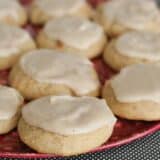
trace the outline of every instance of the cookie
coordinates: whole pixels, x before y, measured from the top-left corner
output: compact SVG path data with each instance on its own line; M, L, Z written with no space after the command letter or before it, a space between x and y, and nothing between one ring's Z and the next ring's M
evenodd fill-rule
M20 115L21 106L23 103L23 98L15 89L8 87L4 86L0 86L0 119L0 134L4 134L7 133L17 126L17 123L19 119Z
M53 50L42 49L38 50L32 51L23 56L20 60L18 64L14 66L9 76L9 81L12 86L21 92L24 97L28 99L33 99L49 95L61 95L63 94L68 95L83 96L87 95L94 96L98 96L99 94L100 83L96 72L94 68L92 63L86 58L81 56L78 56L74 54L55 51Z
M39 47L42 48L47 48L54 49L62 51L69 52L82 55L89 58L93 58L99 55L100 55L104 48L104 46L106 42L106 37L104 33L103 28L99 25L86 19L78 17L68 16L63 16L65 17L61 17L54 20L50 20L45 26L42 30L37 37L37 42Z
M146 63L159 63L160 61L160 33L157 34L152 32L146 32L133 31L123 34L117 38L112 40L105 49L103 56L105 62L111 67L116 70L120 70L125 67L129 65L135 64Z
M11 26L6 24L0 24L0 69L6 69L11 67L16 63L20 56L24 54L25 52L33 49L36 47L34 42L30 35L24 30L15 26Z
M105 85L103 89L103 98L105 98L113 113L120 117L132 120L138 120L151 121L160 120L160 82L159 84L160 78L160 65L158 64L136 64L127 67L121 70L119 74L114 77L110 81L106 81Z
M86 0L57 0L59 1L55 0L34 0L31 6L30 13L30 19L32 23L37 24L43 24L47 22L48 20L57 18L58 17L66 16L67 15L71 15L75 16L88 18L92 16L92 9L90 5L88 4Z
M6 23L11 25L22 26L25 24L26 24L27 20L27 13L25 9L17 0L1 0L0 3L0 23Z
M97 8L97 14L95 14L95 18L94 19L102 25L107 33L112 37L118 36L119 35L125 32L132 31L149 31L157 33L159 33L160 31L159 24L160 26L160 19L159 14L160 14L159 10L155 1L147 0L118 0L120 1L115 0L111 0L111 1L100 4Z
M33 101L25 106L22 111L22 117L19 123L18 128L18 132L22 141L27 145L38 152L43 153L47 153L56 154L60 155L65 156L75 155L87 152L92 149L99 146L108 140L112 133L114 126L116 122L116 119L108 107L105 101L96 98L90 97L82 97L60 96L47 96Z

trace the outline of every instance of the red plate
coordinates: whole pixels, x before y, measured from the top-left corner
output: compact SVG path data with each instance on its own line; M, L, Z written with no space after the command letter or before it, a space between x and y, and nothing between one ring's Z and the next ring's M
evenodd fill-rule
M139 138L141 138L156 131L160 130L160 122L153 122L135 121L131 121L118 118L118 122L115 126L113 134L109 141L104 144L101 146L95 149L90 151L91 152L96 152L111 148L125 144L130 142ZM29 148L24 144L20 141L18 134L16 130L13 131L6 135L0 136L0 157L17 158L39 158L56 157L56 155L48 154L41 154L37 153ZM105 80L110 78L115 72L110 69L103 61L101 57L94 59L93 62L98 73L101 81L103 85ZM7 84L7 79L9 71L0 71L0 84L8 85ZM28 25L24 27L34 36L36 34L40 27L34 27L29 24ZM97 4L103 0L90 0L90 1L94 7ZM23 4L30 4L28 3L32 0L22 0Z

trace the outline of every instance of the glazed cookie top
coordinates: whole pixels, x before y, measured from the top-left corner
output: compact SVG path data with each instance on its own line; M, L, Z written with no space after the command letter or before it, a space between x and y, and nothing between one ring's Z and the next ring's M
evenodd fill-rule
M24 43L32 40L30 35L24 30L15 26L11 26L6 24L0 24L0 57L7 57L12 55L15 54L19 53L21 48L23 47L21 46L26 44Z
M23 8L18 1L14 0L0 0L0 21L7 17L11 17L15 19L16 20L20 19L19 18L19 11L23 9Z
M39 49L41 50L36 50L29 53L23 56L20 61L20 65L24 72L25 73L30 76L35 80L39 82L53 84L62 84L67 86L71 88L76 95L81 95L86 94L97 89L98 86L99 88L99 81L96 73L91 62L86 58L84 57L78 56L74 54L65 53L57 51L50 50L44 49Z
M104 33L102 27L99 25L86 19L78 17L69 16L65 16L65 17L58 18L54 20L49 21L46 25L44 29L44 31L48 37L49 37L54 40L58 40L70 46L74 47L78 49L87 49L92 45L93 45L98 41L100 40Z
M15 89L8 87L4 86L0 86L0 120L4 120L12 118L16 113L19 107L23 102L23 98Z
M154 27L153 26L153 24L157 23L160 24L160 19L159 15L160 13L155 1L149 0L111 0L111 1L104 3L102 7L102 13L108 20L111 24L116 23L120 24L131 29L142 30L143 30L149 27L150 28Z
M35 126L51 132L56 133L63 135L70 135L81 134L91 132L107 125L113 127L116 121L116 119L110 110L105 101L106 100L101 100L97 98L89 97L82 97L78 98L69 96L48 96L31 102L24 107L22 111L22 116L27 123L33 126Z
M160 60L160 34L158 34L151 32L129 32L120 36L116 41L115 48L119 51L121 55L122 54L126 56L132 57L145 59L152 60Z
M51 16L59 17L62 16L66 15L70 15L74 13L87 3L85 0L66 0L68 1L64 0L35 0L35 2L34 2L37 7L38 5L38 9L39 8L44 12Z
M111 85L113 89L115 95L118 101L126 103L131 102L147 101L151 101L155 102L160 103L160 65L156 64L135 64L137 65L132 65L125 68L120 71L120 73L111 80Z

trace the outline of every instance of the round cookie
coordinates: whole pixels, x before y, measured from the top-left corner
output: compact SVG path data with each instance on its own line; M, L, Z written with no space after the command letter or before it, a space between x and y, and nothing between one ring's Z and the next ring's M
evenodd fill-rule
M76 155L79 154L84 153L94 148L99 146L109 139L112 133L114 126L116 122L116 119L108 107L105 101L96 98L90 97L82 97L60 96L47 96L49 97L44 97L37 100L33 101L25 106L22 110L22 117L20 121L18 126L18 130L21 140L30 147L35 150L41 153L47 153L56 154L64 156Z
M160 33L157 34L152 32L144 32L132 31L124 34L115 39L114 39L109 43L104 52L103 57L105 62L114 69L116 70L120 70L125 67L132 64L147 63L155 63L160 62Z
M93 58L99 55L100 55L104 48L104 46L106 42L106 37L103 30L101 26L95 23L81 17L65 16L66 17L61 17L54 20L50 20L45 26L43 30L41 31L37 37L37 42L39 47L44 48L56 49L57 50L68 52L79 54L85 56L89 58Z
M0 119L0 134L4 134L9 132L10 131L14 128L15 128L19 119L20 115L21 106L23 103L23 98L15 89L8 87L4 86L0 86Z
M21 92L24 97L28 99L33 99L49 95L63 95L61 94L70 95L82 96L87 95L94 96L98 96L99 94L100 83L96 72L94 68L92 63L86 58L82 56L78 56L74 54L61 52L57 51L44 49L32 51L22 57L17 65L11 70L9 77L9 81L12 86Z
M97 12L95 15L95 20L101 24L104 28L107 33L112 37L117 36L125 32L132 31L130 30L141 31L149 31L159 33L160 31L159 24L160 26L160 18L159 16L160 12L155 1L149 0L111 0L111 1L100 4L97 8Z
M11 25L22 26L25 24L26 24L27 20L27 13L25 9L18 1L19 0L1 0L0 3L0 23L6 23Z
M125 68L121 70L119 74L109 81L106 81L105 86L104 85L102 96L107 102L114 114L115 114L120 117L132 120L140 120L151 121L160 120L160 82L159 84L160 78L160 65L158 64L135 64L137 65L132 65Z
M6 69L11 67L16 63L20 56L24 54L27 51L29 51L36 48L35 44L33 40L29 34L24 30L15 26L11 26L6 24L0 24L0 69Z
M90 5L88 4L86 0L49 0L34 0L31 6L30 13L30 19L32 23L37 24L43 24L47 22L48 20L57 18L58 17L66 16L67 15L71 15L75 16L88 18L92 16L92 9Z

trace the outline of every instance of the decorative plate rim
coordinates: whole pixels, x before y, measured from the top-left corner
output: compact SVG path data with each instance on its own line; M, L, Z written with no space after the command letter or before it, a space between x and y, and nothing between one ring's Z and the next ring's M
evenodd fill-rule
M124 144L128 144L134 141L144 137L153 133L160 130L160 122L155 122L155 124L148 129L140 132L141 133L138 133L133 136L120 140L116 142L112 142L109 144L105 144L90 151L86 153L83 154L92 153L101 152L107 149L109 149L124 145ZM14 152L0 152L0 157L3 158L52 158L63 157L61 156L60 156L52 154L33 153L28 153L30 152L26 153ZM104 1L102 0L89 0L87 1L95 2L95 4L99 2L100 1ZM20 0L25 2L27 1L31 1L29 0Z
M92 153L101 152L107 149L115 148L116 147L131 143L132 142L139 139L151 134L155 133L155 132L160 130L160 122L156 122L158 123L154 125L154 126L147 130L132 137L127 138L123 140L117 141L119 142L114 142L110 144L99 146L101 147L97 147L97 148L86 153L83 154ZM51 154L34 153L24 153L4 152L0 152L0 157L3 158L53 158L62 157L62 156Z

